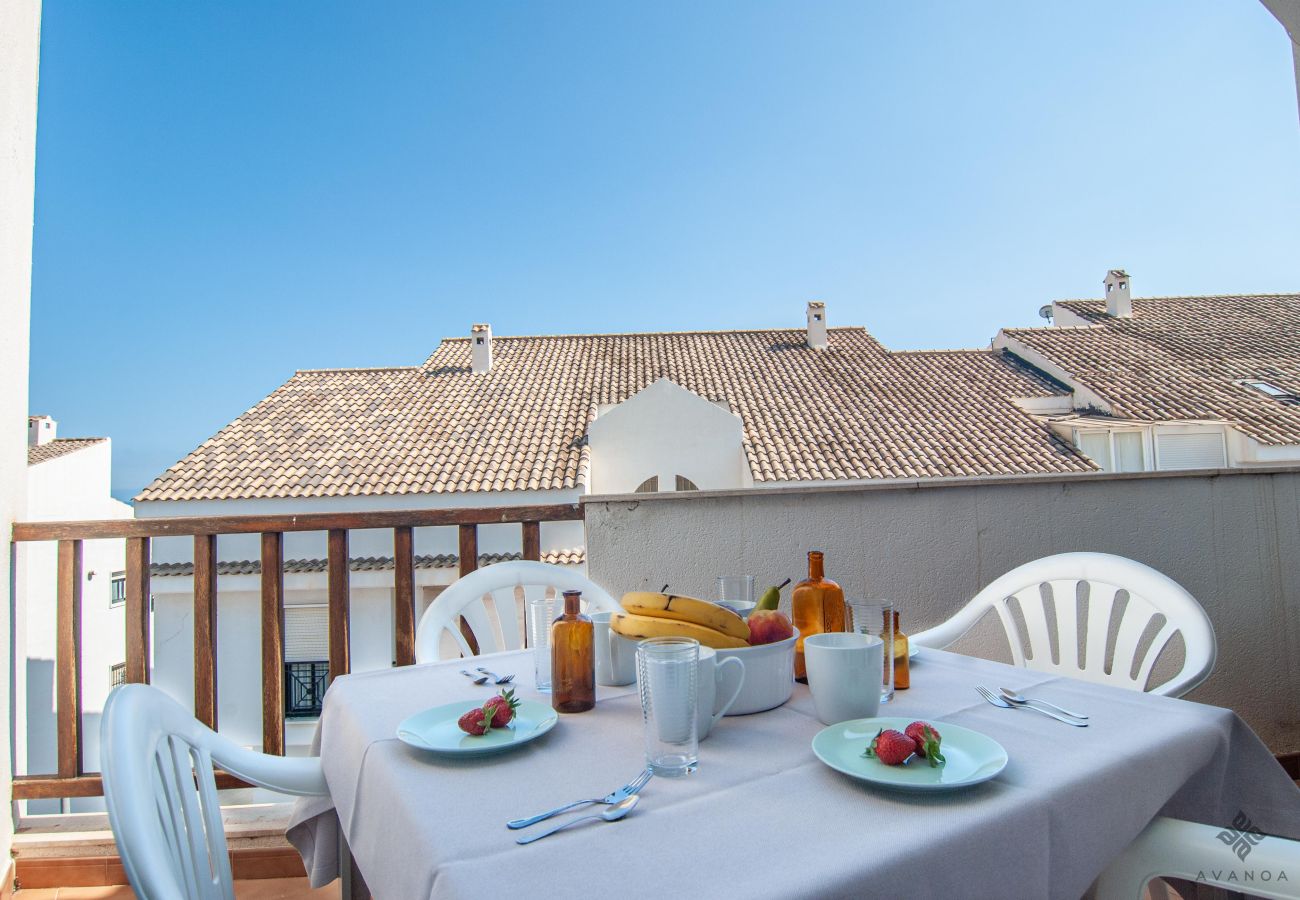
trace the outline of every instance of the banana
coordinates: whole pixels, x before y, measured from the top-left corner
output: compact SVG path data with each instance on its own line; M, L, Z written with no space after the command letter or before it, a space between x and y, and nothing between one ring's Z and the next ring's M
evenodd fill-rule
M637 615L625 615L616 613L611 616L610 625L611 629L624 637L636 640L654 637L683 637L694 638L702 645L718 649L732 649L748 647L748 642L716 630L692 623L674 619Z
M676 620L694 624L718 631L746 643L749 638L749 629L746 621L730 610L716 604L694 598L651 592L629 592L622 597L622 605L627 612L634 615Z

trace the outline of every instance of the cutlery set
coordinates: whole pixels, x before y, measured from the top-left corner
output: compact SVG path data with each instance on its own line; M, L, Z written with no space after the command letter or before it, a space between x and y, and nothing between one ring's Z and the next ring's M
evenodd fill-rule
M512 674L500 676L482 667L477 667L476 670L480 675L476 675L464 669L460 670L460 674L464 675L477 685L482 685L491 679L495 685L502 685L512 683L516 675Z
M548 836L578 823L595 820L616 821L628 815L639 801L639 792L650 780L653 774L647 767L632 781L603 797L579 800L534 816L508 822L507 827L513 830L525 828L583 805L597 803L606 805L610 808L598 814L574 819L539 833L518 838L517 843L526 844Z
M1049 702L1025 697L1006 688L1000 688L998 694L986 687L976 685L975 690L987 702L997 707L1007 709L1028 709L1049 717L1063 723L1077 727L1088 727L1087 715L1075 713Z

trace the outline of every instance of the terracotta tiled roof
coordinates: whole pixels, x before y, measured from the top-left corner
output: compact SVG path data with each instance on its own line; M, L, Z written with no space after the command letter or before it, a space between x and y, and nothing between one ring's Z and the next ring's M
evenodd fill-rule
M555 565L582 565L585 561L585 549L542 551L541 561ZM393 557L358 557L349 559L349 570L354 572L392 570L395 564ZM284 560L284 573L289 574L323 572L328 569L328 559L318 558ZM460 558L455 554L415 555L414 566L418 569L443 568L458 568ZM261 574L260 560L219 561L218 575L246 575ZM162 577L193 576L193 562L153 563L150 567L151 576ZM482 553L478 558L479 567L501 562L522 559L522 553Z
M107 440L101 437L92 438L78 438L56 439L40 445L28 447L27 460L29 466L55 459Z
M1111 404L1114 416L1142 420L1225 419L1263 444L1300 444L1300 406L1288 405L1242 384L1239 380L1261 380L1300 395L1300 294L1153 298L1134 299L1132 318L1109 317L1104 301L1066 301L1059 304L1094 325L1059 328L1009 329L1005 333L1048 358Z
M1010 398L1054 395L1061 389L1005 354L988 350L890 353L862 328L831 328L827 350L809 349L802 330L512 337L494 337L491 372L471 374L469 339L446 339L421 367L301 372L149 485L137 498L142 501L563 489L585 486L589 469L586 431L601 405L621 402L663 376L711 401L725 402L743 421L747 457L756 482L1088 471L1095 467L1010 402Z

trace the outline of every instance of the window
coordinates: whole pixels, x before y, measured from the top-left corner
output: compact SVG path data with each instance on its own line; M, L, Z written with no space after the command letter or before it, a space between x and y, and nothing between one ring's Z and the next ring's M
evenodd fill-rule
M1160 433L1157 438L1157 455L1160 470L1175 470L1221 468L1226 466L1224 439L1221 432Z
M291 661L285 663L285 718L305 718L318 717L321 713L323 698L329 683L329 665L327 661L316 660L312 661Z
M1099 431L1095 432L1079 432L1078 446L1081 451L1099 465L1103 471L1113 471L1111 457L1109 432Z
M676 491L699 491L698 486L692 481L678 474L675 478L675 487Z
M125 602L125 572L114 572L111 577L110 586L110 606L116 606Z
M634 493L652 493L658 491L658 476L652 476L644 481L635 489Z
M1082 452L1091 458L1106 472L1140 472L1146 470L1144 433L1139 430L1108 430L1078 431L1077 445Z
M126 684L126 664L123 662L111 666L110 675L110 687L115 688Z
M1242 385L1264 394L1283 403L1291 405L1300 405L1300 396L1266 381L1241 381Z

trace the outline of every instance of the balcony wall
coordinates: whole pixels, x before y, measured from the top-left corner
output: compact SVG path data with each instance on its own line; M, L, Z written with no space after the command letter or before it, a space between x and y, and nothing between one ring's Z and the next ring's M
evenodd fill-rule
M1207 608L1219 640L1217 671L1189 698L1235 709L1277 753L1300 749L1300 468L1261 473L1230 470L1195 473L1106 474L1057 478L963 479L879 483L867 485L645 495L593 496L584 500L589 574L614 593L635 589L658 590L667 581L675 592L712 597L716 575L737 572L756 574L760 588L806 572L805 550L816 548L827 552L827 572L851 595L892 598L901 606L905 631L918 632L948 617L994 578L1022 563L1053 553L1081 550L1115 553L1149 564L1183 584ZM989 615L956 649L995 659L1010 659L1001 630ZM1157 672L1170 670L1175 659L1162 659Z

